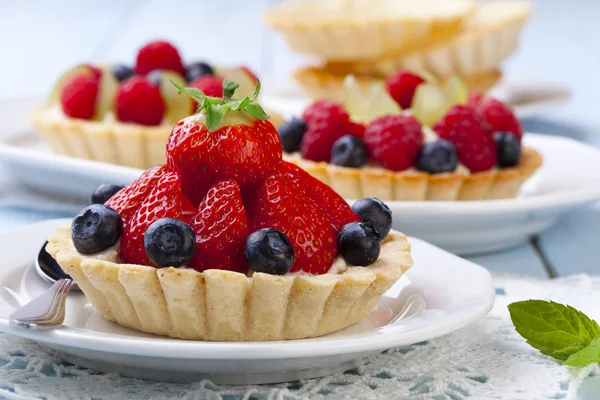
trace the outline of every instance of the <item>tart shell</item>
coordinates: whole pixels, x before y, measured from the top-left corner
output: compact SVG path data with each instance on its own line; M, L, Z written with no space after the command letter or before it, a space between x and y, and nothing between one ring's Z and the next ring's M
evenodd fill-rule
M136 124L121 123L114 121L97 121L69 118L63 115L55 109L44 107L33 111L30 117L30 121L36 130L49 145L54 153L84 159L120 165L142 169L146 169L166 163L165 147L172 129L172 125L147 126ZM280 114L271 113L271 121L276 127L284 120Z
M354 74L357 81L361 87L365 88L373 82L386 79L382 76L371 76L357 73L345 68L332 67L330 64L322 67L311 66L302 68L295 71L294 77L308 96L314 99L320 99L324 98L343 103L345 99L344 80L347 75ZM496 84L502 75L500 71L493 71L480 76L466 78L462 78L468 88L484 93L486 92Z
M485 171L471 174L463 174L458 172L438 174L433 174L417 171L407 171L395 172L379 168L359 169L335 166L324 162L315 162L284 154L284 159L299 166L312 175L330 186L342 196L347 199L358 199L366 197L376 197L382 200L411 201L453 201L507 199L516 197L523 183L532 176L537 169L542 165L542 156L535 149L524 147L520 162L516 167Z
M383 240L379 259L370 267L353 267L346 265L341 257L336 258L332 269L340 272L314 276L297 274L281 276L255 273L250 277L240 273L221 270L208 270L201 272L184 268L156 268L138 265L119 264L104 255L88 256L79 254L73 246L69 226L56 231L50 238L46 249L77 283L93 306L107 319L136 330L159 335L185 339L217 341L263 341L296 339L320 336L340 330L359 321L378 303L380 298L413 263L410 253L410 245L403 234L393 231Z

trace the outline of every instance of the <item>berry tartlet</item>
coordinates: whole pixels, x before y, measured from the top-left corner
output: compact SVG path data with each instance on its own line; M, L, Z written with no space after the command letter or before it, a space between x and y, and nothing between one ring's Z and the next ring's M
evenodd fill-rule
M143 46L138 53L133 67L121 64L103 67L86 64L74 67L65 72L56 82L46 105L35 110L31 115L31 122L55 153L80 158L145 169L165 162L164 147L172 127L180 119L193 114L195 107L194 102L186 96L180 96L171 81L183 86L189 85L203 91L210 96L221 96L223 79L233 80L240 83L239 94L250 97L256 88L257 77L246 67L229 68L210 65L204 62L193 62L185 66L178 51L172 44L162 41L154 41Z
M127 327L154 334L186 339L221 341L255 341L297 339L324 335L344 328L360 320L377 304L381 296L412 264L409 244L405 236L391 229L391 211L382 201L372 198L362 199L351 208L337 193L298 167L283 160L279 135L254 98L231 99L236 84L225 80L222 98L207 97L199 89L180 88L199 103L198 114L183 119L174 126L167 145L167 163L148 170L126 188L104 184L92 194L93 204L81 211L69 227L61 228L49 238L48 251L76 282L96 309L106 318Z
M365 90L350 76L345 80L345 105L328 100L318 100L307 107L301 117L284 122L279 129L285 160L297 165L330 186L346 199L376 197L383 200L419 201L424 200L484 200L513 198L517 195L521 186L542 164L542 156L532 148L521 147L522 127L510 108L498 100L468 90L458 78L452 78L443 86L407 71L397 71L387 82L387 87L376 83Z

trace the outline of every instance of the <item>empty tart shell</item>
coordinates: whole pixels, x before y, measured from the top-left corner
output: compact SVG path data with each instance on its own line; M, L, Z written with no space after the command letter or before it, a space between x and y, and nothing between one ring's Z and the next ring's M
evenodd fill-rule
M98 255L86 256L78 253L73 245L69 226L56 231L49 239L47 250L77 283L93 306L107 319L136 330L159 335L185 339L219 341L262 341L296 339L320 336L340 330L359 321L378 303L381 297L413 263L410 253L410 245L403 234L392 230L382 242L379 260L367 267L354 267L347 265L342 257L337 257L329 273L315 276L299 274L280 276L258 273L247 276L240 273L222 270L208 270L201 272L184 268L155 268L141 265L119 264L117 250L108 250Z
M284 159L299 166L312 175L331 187L346 199L358 199L368 197L376 197L384 201L388 200L405 201L451 201L509 199L517 196L521 186L542 164L542 155L532 148L523 147L520 163L514 167L468 174L457 172L437 174L432 174L412 170L396 172L377 167L352 168L335 166L324 162L315 162L303 159L294 155L284 154Z
M30 115L30 120L36 130L49 145L54 153L84 159L143 169L166 163L165 147L173 126L165 123L155 126L146 126L138 124L122 123L109 118L102 121L97 121L69 118L64 115L58 106L38 108ZM272 113L270 119L276 127L282 122L283 118L280 114Z
M299 69L294 73L294 77L309 97L313 99L329 99L338 102L344 103L346 95L344 87L344 78L350 74L354 75L359 85L365 89L373 82L385 79L385 77L376 75L372 76L361 74L356 71L349 70L346 65L342 68L339 66L326 65L321 67L306 67ZM490 89L498 82L502 75L500 71L493 71L483 75L462 79L466 86L470 89L485 93Z
M520 33L534 8L528 3L515 1L497 1L479 5L473 17L467 25L464 31L443 41L437 42L410 52L388 54L376 60L357 61L349 63L344 67L359 74L388 77L399 69L415 71L427 71L442 79L455 75L465 78L483 76L499 69L501 63L514 52L518 45Z
M330 60L343 60L374 59L391 52L405 51L442 40L456 34L461 31L466 20L476 10L476 3L471 0L440 1L436 0L383 0L375 3L369 0L340 0L318 1L314 0L284 4L274 7L265 14L266 23L281 32L292 49L299 52L318 55Z

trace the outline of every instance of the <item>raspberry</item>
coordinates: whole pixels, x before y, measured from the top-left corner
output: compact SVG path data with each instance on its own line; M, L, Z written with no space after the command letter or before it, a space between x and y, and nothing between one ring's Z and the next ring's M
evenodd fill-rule
M116 108L117 116L120 121L136 123L144 125L157 125L161 123L165 112L165 105L161 96L159 88L142 76L134 76L121 84L117 93L116 100Z
M481 92L478 92L473 90L469 90L468 93L468 105L472 107L474 107L478 106L481 102L483 100L484 96Z
M424 136L421 130L421 126L418 121L411 116L395 115L387 115L379 118L372 122L365 130L365 143L372 157L382 166L387 169L394 171L401 171L416 165L419 153L424 141Z
M200 90L207 96L214 97L223 97L223 78L213 75L204 75L191 83L189 86Z
M94 76L87 75L82 74L69 77L63 86L60 93L60 101L64 114L72 118L91 119L94 115L96 102L99 90L99 80Z
M483 98L476 107L476 110L488 125L491 132L512 132L521 141L523 130L520 123L509 106L494 98L489 97L487 98Z
M497 154L494 140L492 136L486 131L484 123L481 118L472 107L461 105L454 105L441 120L436 123L433 128L441 138L452 142L456 148L460 162L466 166L473 173L488 170L494 167L497 163Z
M366 127L362 123L352 122L350 124L349 134L355 137L362 139L364 139L364 134Z
M389 93L400 106L403 109L407 109L411 107L412 100L417 87L422 83L426 81L419 76L403 70L399 70L390 77L387 81L387 89Z
M341 105L335 103L328 100L320 100L307 107L301 117L306 121L308 126L301 143L301 153L304 158L318 162L323 161L329 162L331 157L331 152L333 145L338 139L356 129L352 127L348 114Z
M139 50L136 61L135 70L137 74L144 75L154 70L161 69L175 71L185 77L185 69L182 63L178 50L172 45L165 41L154 41L147 44Z

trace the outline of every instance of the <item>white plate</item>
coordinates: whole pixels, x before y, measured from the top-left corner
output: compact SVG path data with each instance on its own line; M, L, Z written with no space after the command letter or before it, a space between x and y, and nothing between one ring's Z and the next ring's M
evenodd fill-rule
M102 371L116 371L132 376L161 380L186 381L207 378L217 383L240 384L277 382L321 376L353 368L365 362L366 358L391 347L413 344L452 332L471 323L488 313L493 305L495 292L490 274L483 268L417 239L411 239L415 266L386 293L377 307L360 322L340 332L319 338L288 341L246 343L207 342L179 340L140 333L107 321L94 310L82 294L69 294L65 324L61 328L48 331L29 329L8 324L7 317L16 306L15 295L24 303L48 287L35 273L31 263L41 244L54 229L69 220L50 220L0 235L0 252L3 256L3 263L0 269L0 331L32 339L70 362ZM408 296L419 293L425 300L425 309L408 319L393 321Z

